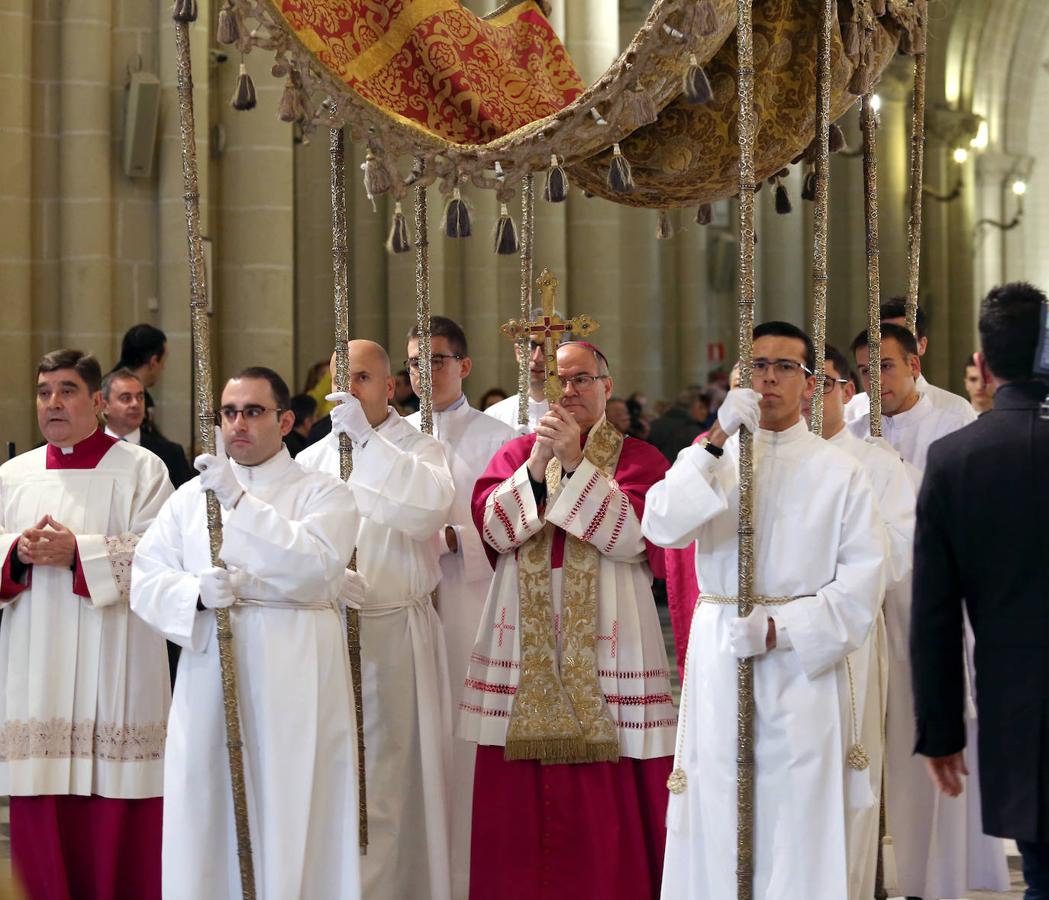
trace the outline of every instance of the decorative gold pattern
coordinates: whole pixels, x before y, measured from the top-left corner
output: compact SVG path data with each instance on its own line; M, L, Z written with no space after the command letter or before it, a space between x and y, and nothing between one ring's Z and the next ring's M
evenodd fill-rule
M133 762L154 761L163 760L166 734L166 722L157 722L133 724L110 722L101 722L85 719L74 722L59 717L44 721L33 718L28 720L9 720L0 729L0 761L7 762L34 759L59 759L76 758L110 762Z
M829 147L831 72L831 50L833 27L835 19L835 0L821 0L820 21L817 49L816 115L815 193L813 213L813 258L812 279L813 307L811 336L815 347L815 371L817 386L810 402L810 431L822 437L823 429L824 396L822 388L825 357L828 283L828 259Z
M870 401L870 435L877 437L882 435L880 377L880 349L881 339L880 316L880 284L876 137L877 115L872 106L872 95L866 94L862 100L860 120L863 142L864 209L865 213L867 272L869 376L870 386L868 393Z
M853 742L847 754L847 763L850 768L861 771L869 767L870 763L870 757L860 741L859 728L859 722L857 713L855 687L850 658L845 657L845 665L850 697L850 722Z
M527 174L522 180L521 192L522 222L520 256L521 290L520 297L520 321L527 321L530 315L532 298L531 289L533 274L534 218L534 174ZM518 337L518 394L519 402L518 421L521 426L528 426L528 418L530 341L528 335L523 332Z
M332 202L332 259L334 280L335 350L336 369L333 382L333 390L342 392L349 390L349 276L348 229L345 187L345 137L342 129L330 129L330 183ZM367 789L364 732L364 721L359 610L347 607L345 611L348 660L350 665L357 739L358 795L358 842L361 853L366 853L368 841ZM340 478L347 482L353 473L352 444L348 434L339 434ZM356 550L348 567L356 572Z
M177 83L181 151L188 246L192 338L195 362L195 399L200 447L207 453L215 453L209 329L203 248L200 232L200 212L189 32L188 23L176 20L174 26L176 46ZM216 609L215 613L234 815L243 900L255 900L255 886L241 738L236 672L229 609ZM220 558L222 524L219 503L213 492L206 493L207 522L212 565L223 565Z
M518 584L520 596L520 624L521 670L506 736L505 759L536 759L549 763L579 763L618 760L619 750L617 728L600 687L597 661L597 583L600 554L596 547L567 533L562 574L562 646L560 676L557 669L553 629L553 612L550 555L555 527L549 522L518 550ZM609 479L614 474L623 445L623 436L603 418L591 430L584 448L584 456ZM561 488L561 465L555 458L547 467L548 506L554 503Z
M908 225L908 287L906 311L906 326L912 333L916 333L916 322L919 288L919 276L923 191L923 176L925 116L926 55L923 51L915 56L910 172L910 215Z
M638 129L620 142L621 153L630 160L635 190L626 196L612 193L606 183L612 152L611 141L601 150L567 169L572 181L592 194L627 205L654 208L697 205L732 197L738 192L737 41L730 37L704 67L714 93L710 103L694 106L679 97L664 108L655 123ZM822 2L810 0L764 0L754 6L755 183L769 177L805 152L816 133L816 66ZM850 91L850 83L862 65L866 76L875 79L892 60L901 36L890 14L884 21L872 20L872 31L862 33L870 48L866 58L853 60L846 54L839 28L832 28L830 118L834 122L856 103L856 92Z
M737 33L738 63L738 166L740 237L738 324L738 341L740 360L740 387L750 388L752 384L753 334L756 285L754 265L755 245L754 218L756 120L754 102L753 0L738 0ZM754 729L753 658L744 658L737 661L737 900L751 900L753 895ZM743 617L751 613L754 575L753 506L753 435L745 427L739 431L739 477L738 616Z

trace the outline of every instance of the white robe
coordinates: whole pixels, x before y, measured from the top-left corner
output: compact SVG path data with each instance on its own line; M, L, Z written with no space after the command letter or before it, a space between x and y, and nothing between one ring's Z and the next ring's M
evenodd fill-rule
M135 799L162 795L165 730L171 690L164 641L132 614L128 604L131 556L137 542L173 490L161 459L143 448L118 441L92 469L46 469L47 446L31 450L0 466L0 559L6 559L21 533L48 514L74 532L90 598L74 595L70 570L51 566L33 566L31 588L5 602L0 640L0 794L20 796L73 794Z
M900 454L904 461L923 473L929 445L934 441L964 426L973 420L955 411L935 406L927 395L921 394L916 404L907 411L882 417L882 435ZM870 435L870 416L869 412L846 426L854 435L862 439Z
M439 441L416 430L391 409L363 448L353 448L353 472L347 487L361 515L357 546L357 567L370 586L361 614L361 642L369 844L361 863L363 895L366 900L399 900L412 897L445 900L450 896L449 795L452 720L444 636L430 597L441 575L437 531L447 522L455 488ZM299 454L295 460L307 468L339 473L338 437L332 433Z
M309 896L354 900L360 896L357 844L356 734L346 642L336 601L351 551L358 517L336 478L302 470L284 450L255 468L230 464L246 493L232 512L223 511L222 560L243 579L231 615L250 830L257 895L262 900ZM163 892L165 899L218 900L241 895L214 611L198 611L199 574L211 565L204 495L196 479L179 488L141 541L134 563L133 610L166 638L182 646L171 713L166 765L162 857Z
M517 434L527 434L533 432L539 419L549 411L549 403L544 399L535 402L529 395L528 404L528 426L519 426L519 395L515 393L487 408L483 413L499 420L512 427Z
M865 643L876 619L884 588L886 541L867 476L852 458L809 432L802 421L781 433L759 431L755 438L754 511L755 596L798 598L768 609L789 644L757 657L754 662L755 742L754 896L782 900L837 900L848 896L845 808L863 798L850 796L857 779L846 779L848 687L843 659ZM728 650L728 622L737 616L736 606L701 602L692 621L679 730L687 790L670 796L662 897L732 900L736 897L736 658ZM697 571L701 595L736 596L738 575L738 475L735 461L694 446L682 451L665 479L650 490L642 528L649 539L666 547L684 547L697 540Z
M475 482L499 447L516 436L515 429L471 407L463 395L458 404L443 412L434 411L434 435L444 448L455 486L455 497L446 523L454 528L458 544L457 553L449 552L443 525L438 534L441 570L437 607L447 648L450 694L453 711L459 708L470 658L488 591L492 582L493 571L472 519L471 502ZM451 789L452 853L452 896L458 900L466 900L469 892L470 853L474 764L477 746L456 737L453 741L453 768ZM405 418L413 427L420 428L420 413L415 413Z
M961 898L971 889L1008 890L1009 881L1002 840L983 834L978 798L977 723L974 714L967 721L966 763L970 773L963 795L951 799L934 788L922 758L913 753L916 741L909 650L911 592L908 579L893 592L886 609L890 660L887 719L887 760L886 793L887 829L893 838L900 892L926 898ZM934 406L926 394L907 412L883 418L883 435L913 469L920 484L930 443L964 426L975 417ZM869 414L847 426L855 435L869 435ZM966 653L971 672L973 661L973 642L967 626Z
M889 672L897 663L898 653L889 651L885 620L887 616L898 615L898 590L910 580L916 497L913 484L899 456L892 448L859 439L843 427L827 441L847 453L859 462L870 479L890 546L886 576L885 608L867 642L849 657L855 685L860 741L870 756L869 778L875 803L847 810L846 828L849 860L849 900L869 900L873 896L878 852L881 787L885 747L885 721Z
M922 374L916 380L916 385L920 393L927 395L933 406L961 417L965 424L975 420L977 416L969 401L959 395L931 384ZM846 406L845 417L847 424L870 413L870 398L866 392L858 392Z

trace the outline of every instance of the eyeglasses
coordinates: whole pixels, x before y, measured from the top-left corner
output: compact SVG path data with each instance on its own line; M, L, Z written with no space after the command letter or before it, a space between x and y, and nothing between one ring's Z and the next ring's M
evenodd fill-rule
M823 394L829 394L833 389L836 384L848 384L850 380L846 379L838 378L825 374L823 377Z
M593 375L584 373L571 376L558 378L563 390L566 390L571 383L577 393L581 393L587 390L597 381L611 377L607 375Z
M444 366L446 360L462 360L464 357L460 354L431 354L431 367L433 371L440 371ZM420 365L420 357L414 357L404 360L404 367L418 372Z
M235 424L239 416L250 422L258 420L264 414L270 412L280 414L287 410L280 408L270 408L257 405L248 405L242 409L230 406L225 406L215 411L214 416L215 425L220 425L222 420L231 425Z
M808 376L813 374L811 370L803 364L794 360L786 359L779 359L771 360L763 358L757 358L752 361L752 369L753 373L763 377L767 372L774 371L775 375L789 377L803 370Z

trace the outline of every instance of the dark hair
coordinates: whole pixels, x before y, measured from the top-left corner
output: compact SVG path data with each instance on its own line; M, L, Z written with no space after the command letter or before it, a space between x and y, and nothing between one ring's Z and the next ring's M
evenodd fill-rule
M278 410L289 410L291 401L289 388L283 378L277 372L267 367L257 366L243 368L229 380L255 379L267 381L270 385Z
M902 296L895 296L881 303L879 316L881 320L901 318L906 319L906 312L907 298ZM923 310L919 305L916 310L915 328L916 338L920 340L926 337L926 318Z
M850 366L844 354L833 345L825 344L825 360L830 362L836 373L838 378L853 380L853 374Z
M917 339L906 327L883 321L880 326L882 340L891 339L895 341L908 356L918 355ZM850 350L854 356L859 348L868 346L869 342L868 330L864 329L851 343Z
M104 399L108 401L111 390L112 382L119 380L134 380L142 384L141 380L135 372L126 367L118 367L103 377L101 384L101 391Z
M491 387L480 397L480 408L483 410L491 397L498 397L500 400L505 399L509 396L506 391L499 387Z
M101 388L101 368L97 359L91 354L76 349L58 349L45 354L38 364L37 375L54 372L64 369L73 369L85 383L90 393L98 392Z
M308 394L298 394L291 397L289 402L288 407L294 414L295 418L295 427L300 427L307 419L315 414L317 410L317 402L315 398Z
M120 360L114 368L126 367L132 369L136 369L147 364L154 357L162 358L165 352L166 342L166 334L161 330L151 325L143 323L132 326L125 334L122 341Z
M760 324L753 329L753 340L767 336L792 338L801 341L805 347L804 361L807 368L811 371L815 368L815 350L813 341L804 331L791 323L780 321L771 321Z
M430 318L430 331L431 337L442 337L447 340L453 353L464 357L468 355L467 339L463 330L455 321L447 317L437 315ZM409 331L407 339L411 340L420 338L418 324Z
M982 303L979 320L979 331L982 350L991 373L1002 381L1024 381L1032 378L1039 336L1041 307L1046 301L1046 294L1027 282L1013 282L993 288Z
M976 358L974 353L969 356L966 360L963 369L963 373L967 374L967 369L971 367L977 367L978 365Z

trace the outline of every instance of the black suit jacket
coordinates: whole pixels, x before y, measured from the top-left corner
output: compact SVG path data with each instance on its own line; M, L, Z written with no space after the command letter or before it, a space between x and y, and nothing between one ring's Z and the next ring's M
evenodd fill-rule
M155 431L141 430L140 435L141 446L157 455L164 463L168 470L170 478L175 488L189 480L197 474L189 464L183 447L165 438Z
M979 767L984 829L988 834L1032 841L1049 841L1049 529L1049 421L1041 420L1038 409L1048 390L1042 383L1007 384L997 391L994 408L966 427L931 444L917 507L911 641L918 753L941 757L961 750L965 744L964 708L963 599L975 634L975 691L979 717Z
M700 434L707 430L703 425L692 418L688 411L675 405L652 422L647 440L657 448L669 462L673 463L682 449L691 445Z

